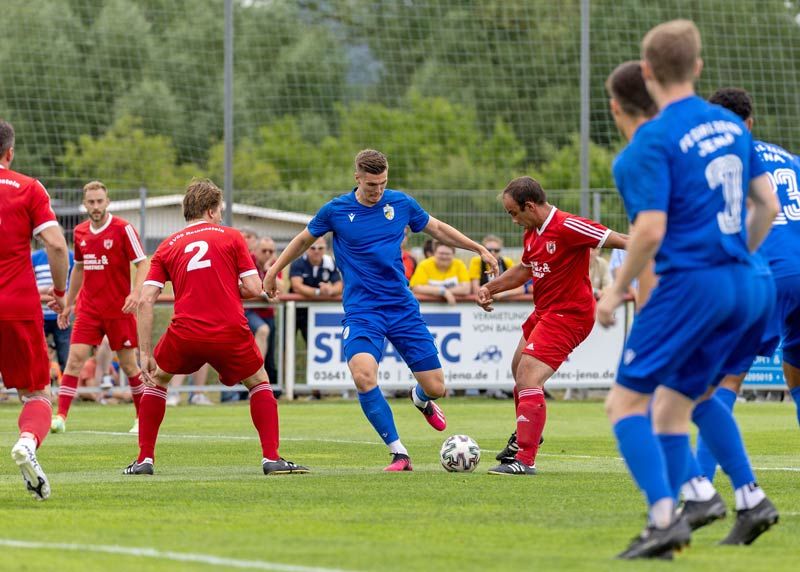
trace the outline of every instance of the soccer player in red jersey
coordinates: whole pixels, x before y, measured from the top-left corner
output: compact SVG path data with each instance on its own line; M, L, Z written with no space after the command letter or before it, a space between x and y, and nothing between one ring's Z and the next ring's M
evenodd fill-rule
M260 278L244 239L238 230L220 226L222 213L222 192L209 180L197 180L190 183L183 201L183 213L188 226L163 241L152 258L151 268L143 289L139 310L139 333L142 370L146 386L140 408L139 455L123 472L127 474L153 474L154 452L159 428L165 413L168 383L174 375L194 373L206 362L219 372L221 383L230 386L240 382L249 389L251 417L259 435L263 452L262 467L264 474L308 473L308 469L281 458L278 452L279 428L277 405L264 366L264 360L249 329L241 299L262 296L263 291ZM153 306L167 281L172 281L175 296L174 315L170 326L152 351Z
M512 372L516 383L515 394L517 421L516 444L512 436L508 446L516 445L517 451L515 457L490 470L489 474L512 475L536 474L535 459L546 419L544 385L571 353L592 331L595 319L595 301L589 275L590 250L597 247L626 248L627 237L593 221L561 211L549 204L540 184L530 177L521 177L511 181L502 193L503 206L515 223L525 228L522 264L510 268L497 278L481 287L478 293L478 302L487 312L492 310L493 295L522 286L529 278L533 278L534 311L522 326L523 334L512 360Z
M14 156L15 133L10 124L0 119L0 264L0 374L6 387L16 388L23 405L19 418L20 436L11 453L22 474L28 490L36 500L46 500L50 494L50 484L36 457L36 451L47 435L52 411L50 400L50 365L44 334L40 298L30 257L30 240L36 235L45 245L53 281L51 308L58 311L63 307L68 269L68 249L61 229L51 208L49 195L40 182L10 169Z
M143 388L135 353L137 338L135 314L141 289L149 264L136 230L126 221L108 213L109 200L107 188L100 181L92 181L84 186L83 204L90 219L81 223L74 229L74 264L65 306L58 318L60 328L67 328L77 297L76 318L71 338L69 355L59 391L58 410L51 423L51 432L65 432L65 423L72 401L76 394L79 374L83 365L89 357L92 347L100 344L104 336L108 336L110 347L119 357L120 366L128 378L137 414ZM136 266L135 286L131 288L131 262Z

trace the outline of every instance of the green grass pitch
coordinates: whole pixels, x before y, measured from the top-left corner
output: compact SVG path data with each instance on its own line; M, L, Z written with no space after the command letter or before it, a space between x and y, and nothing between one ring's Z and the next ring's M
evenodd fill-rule
M282 403L282 455L313 468L313 475L264 477L260 469L260 451L246 405L169 408L162 428L154 477L124 477L119 472L136 455L135 436L129 435L131 407L74 406L66 435L51 435L38 455L52 482L51 500L37 504L27 493L8 452L16 437L17 404L0 405L0 523L0 570L104 571L307 570L716 570L797 570L800 524L800 441L793 407L787 403L738 404L736 410L759 480L782 512L780 524L750 547L715 547L733 523L731 518L696 532L691 547L672 562L615 562L613 557L644 524L644 505L617 453L600 403L553 402L549 404L546 440L537 462L541 474L534 477L499 477L485 474L513 426L512 403L480 399L449 399L442 402L450 424L444 434L433 432L407 400L392 400L398 426L414 462L414 473L387 474L380 471L390 458L353 401ZM470 434L483 449L483 458L475 474L448 474L438 464L438 450L445 436L458 433ZM732 502L732 493L726 479L717 479L722 496ZM44 543L26 547L7 545L18 540ZM68 552L51 547L63 543L79 545Z

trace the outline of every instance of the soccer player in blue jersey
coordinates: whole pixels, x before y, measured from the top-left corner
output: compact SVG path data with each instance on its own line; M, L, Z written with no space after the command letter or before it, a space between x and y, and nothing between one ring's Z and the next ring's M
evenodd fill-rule
M381 152L367 149L359 152L355 159L355 177L357 185L351 192L333 199L323 206L304 230L292 240L265 276L264 289L270 297L276 296L276 280L278 272L305 252L315 240L329 232L333 232L333 248L344 282L343 302L345 313L342 336L345 356L355 383L363 412L388 447L393 457L385 471L413 470L408 452L400 440L390 408L377 383L378 368L386 338L390 341L406 362L418 382L411 392L411 398L431 426L440 432L446 428L445 416L434 400L445 395L444 376L433 339L420 313L419 305L408 287L401 255L401 246L406 225L414 232L425 232L442 243L474 251L488 264L494 274L498 274L497 261L487 249L424 211L411 196L386 188L388 177L388 161Z
M775 281L777 300L757 355L768 357L773 355L778 344L782 339L783 353L783 366L786 382L796 406L797 418L800 424L800 187L797 182L800 177L800 159L779 146L761 141L755 141L756 149L767 169L775 191L781 204L781 209L773 224L772 229L758 251L769 265ZM716 91L708 101L726 108L738 115L749 129L753 127L752 101L748 93L741 88L723 88ZM739 362L720 383L714 395L723 401L728 408L732 410L747 371L751 367L752 356L744 353ZM716 469L717 461L703 439L698 439L697 456L702 472L712 480ZM686 486L686 493L692 494L691 486Z
M762 243L778 210L769 180L746 127L733 113L708 103L694 94L694 81L702 69L700 34L694 23L680 19L654 27L642 40L642 72L648 90L661 112L636 130L630 143L614 162L614 176L633 225L627 257L614 282L598 303L598 320L605 325L613 323L613 311L621 304L630 283L654 256L659 283L636 319L624 350L616 379L605 404L620 451L636 483L645 494L649 508L649 524L619 558L661 558L691 541L689 520L675 512L676 495L688 475L690 460L689 423L695 421L734 485L738 515L735 526L723 544L750 543L778 520L777 511L757 484L731 412L716 399L705 399L695 407L695 401L710 395L708 388L744 339L761 334L758 322L765 310L772 284L757 275L750 253ZM752 208L745 208L745 196L750 197ZM652 401L652 423L647 413Z

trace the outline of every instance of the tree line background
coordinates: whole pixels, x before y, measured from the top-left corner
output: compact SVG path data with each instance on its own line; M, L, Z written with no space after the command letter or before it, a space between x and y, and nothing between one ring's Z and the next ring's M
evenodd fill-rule
M546 189L562 189L560 207L578 211L580 1L572 0L239 0L235 5L234 93L235 127L234 183L237 201L311 211L332 194L348 189L352 181L352 156L363 147L377 147L390 157L390 186L411 191L429 191L430 201L448 200L446 191L459 191L459 208L469 212L497 211L496 194L511 177L528 174L540 179ZM4 45L0 53L0 114L17 127L17 169L38 176L51 189L78 188L91 178L103 179L113 190L146 187L152 195L180 191L192 176L208 176L221 184L223 177L223 0L4 0ZM721 85L740 85L754 93L758 137L800 150L800 102L798 94L800 35L798 2L767 0L600 0L591 2L591 189L612 189L611 160L622 144L609 115L603 81L617 63L637 57L640 37L654 24L676 17L692 17L703 32L705 69L699 90L705 96ZM603 200L603 213L621 209L610 195Z

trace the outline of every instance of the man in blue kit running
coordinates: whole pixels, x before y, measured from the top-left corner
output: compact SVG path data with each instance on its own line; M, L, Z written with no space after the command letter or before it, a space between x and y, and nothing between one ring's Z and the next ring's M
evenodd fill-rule
M377 374L386 338L397 349L418 382L411 392L411 399L434 429L442 432L446 427L446 418L434 400L445 395L444 375L433 339L420 313L419 304L408 287L404 272L401 249L406 225L414 232L424 232L443 243L477 252L494 274L498 274L497 261L489 251L454 228L429 215L411 196L386 188L388 177L388 161L380 151L368 149L359 152L355 159L355 177L357 184L353 191L335 198L324 205L301 233L292 240L265 276L264 289L271 298L277 295L276 280L279 272L308 249L315 240L329 232L333 232L333 248L344 282L343 303L345 314L342 336L345 354L364 414L389 448L393 458L384 471L412 471L410 458L398 435L391 410L378 385Z

